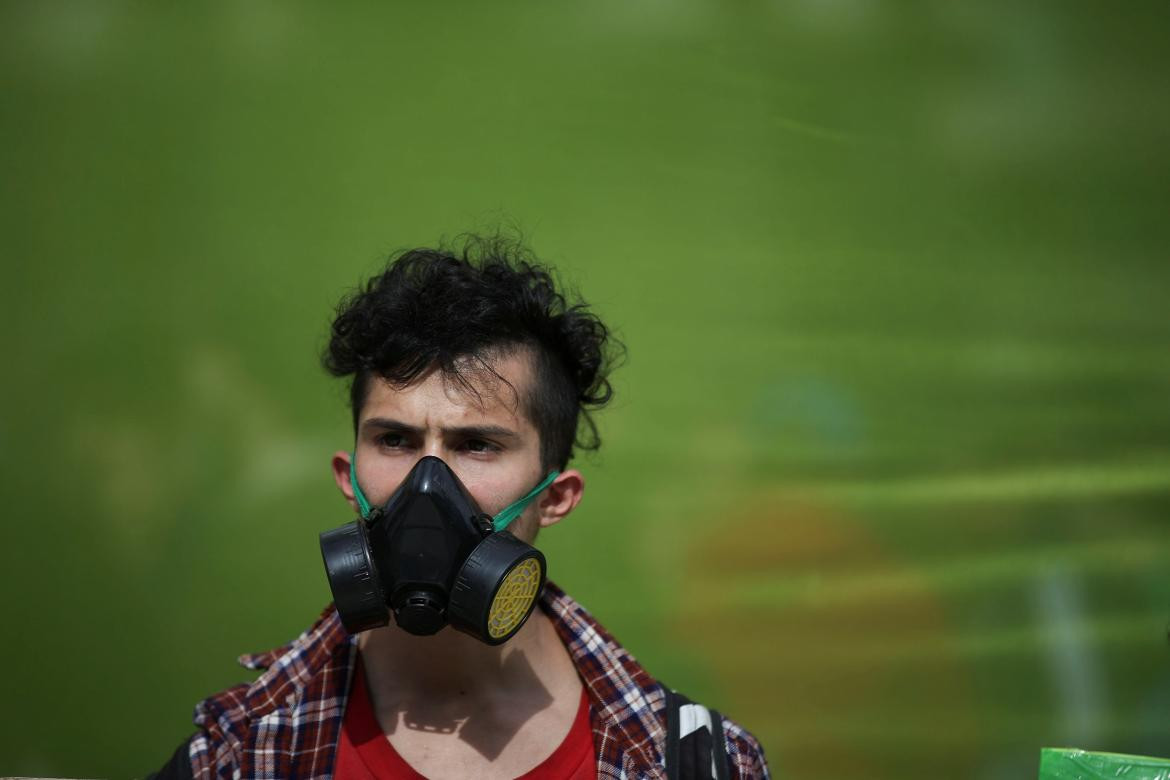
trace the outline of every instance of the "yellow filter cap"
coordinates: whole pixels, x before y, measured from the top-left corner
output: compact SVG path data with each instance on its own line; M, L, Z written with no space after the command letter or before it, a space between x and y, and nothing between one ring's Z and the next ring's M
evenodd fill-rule
M536 557L530 557L521 561L506 574L497 590L490 607L488 617L488 634L493 639L500 639L506 637L518 628L527 616L540 588L543 578L541 563Z

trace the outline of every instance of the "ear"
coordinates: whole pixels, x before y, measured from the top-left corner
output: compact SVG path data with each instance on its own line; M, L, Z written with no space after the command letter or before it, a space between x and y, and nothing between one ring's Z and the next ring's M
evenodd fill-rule
M578 504L582 498L584 487L583 475L575 469L570 469L560 473L545 490L537 505L540 527L547 527L555 524L569 514Z
M331 464L333 476L338 488L355 513L361 513L354 495L350 479L350 473L351 453L347 451L337 451L332 455Z

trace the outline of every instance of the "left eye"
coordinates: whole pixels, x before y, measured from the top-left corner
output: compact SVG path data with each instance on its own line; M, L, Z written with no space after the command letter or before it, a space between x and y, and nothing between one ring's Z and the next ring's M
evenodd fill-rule
M476 452L481 453L492 452L496 450L496 446L491 443L484 440L474 439L465 441L464 448L471 452Z

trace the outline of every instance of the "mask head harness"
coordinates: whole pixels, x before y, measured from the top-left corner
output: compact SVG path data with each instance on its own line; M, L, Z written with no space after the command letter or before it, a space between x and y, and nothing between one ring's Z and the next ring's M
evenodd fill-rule
M350 458L350 480L363 517L319 536L328 580L342 624L350 634L389 624L390 614L402 629L421 636L436 633L446 623L491 645L504 643L519 630L531 613L546 578L546 561L541 553L505 529L560 473L554 470L532 490L493 517L483 513L459 479L439 457L423 456L383 506L372 508L356 480L355 457Z

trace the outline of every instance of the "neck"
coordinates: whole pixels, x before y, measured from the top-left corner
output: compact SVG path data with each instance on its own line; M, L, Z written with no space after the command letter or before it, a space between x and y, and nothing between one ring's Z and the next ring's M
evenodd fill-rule
M365 632L358 641L371 695L382 703L443 700L449 697L490 700L559 687L567 669L575 676L575 670L548 617L537 607L522 628L506 644L492 646L448 627L431 636L414 636L394 625Z

